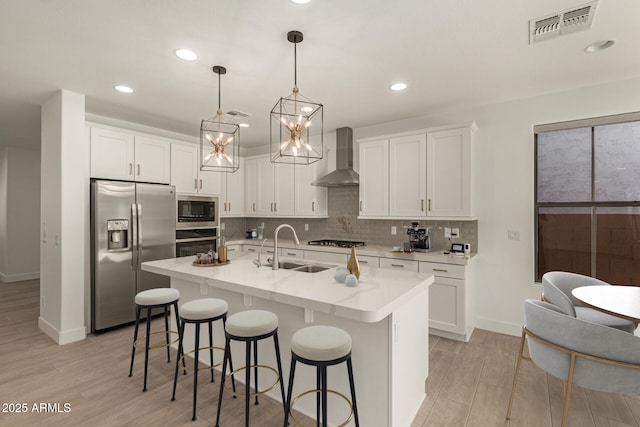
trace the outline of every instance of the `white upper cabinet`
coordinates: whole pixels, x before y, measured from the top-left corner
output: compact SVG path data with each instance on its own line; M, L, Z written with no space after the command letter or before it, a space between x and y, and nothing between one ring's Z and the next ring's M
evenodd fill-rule
M245 211L248 216L270 216L291 217L295 216L294 164L272 164L269 155L250 158L245 160L246 169L244 186L245 192Z
M164 141L155 140L148 137L139 136L135 136L134 141L134 157L136 166L135 169L135 181L162 183L170 183L171 174L170 171L170 144Z
M171 143L171 182L176 188L176 192L189 194L218 195L222 195L223 173L219 172L200 171L199 154L199 146L196 144L182 143Z
M124 131L91 127L91 177L97 178L160 183L170 183L170 143L143 136L135 136Z
M328 190L326 187L314 186L310 184L327 173L327 161L324 159L308 165L295 165L295 215L306 217L326 217L328 214Z
M473 134L476 125L472 123L464 126L428 129L383 137L360 140L360 196L359 217L389 217L402 219L447 218L472 219L474 215L472 187L473 159Z
M245 198L244 189L245 177L243 172L244 164L243 159L239 159L239 169L234 173L221 173L223 180L222 195L220 201L220 215L223 217L233 217L244 216L245 206Z
M426 215L427 201L427 139L425 134L414 135L394 138L389 139L389 216L394 217L418 217Z
M361 143L359 149L359 163L360 167L359 174L359 216L364 217L382 217L389 216L389 148L388 139Z
M257 196L258 192L257 187L257 158L244 159L244 194L245 214L248 216L257 216Z
M472 182L471 178L472 168L472 143L471 139L472 129L468 127L431 132L427 133L427 180L428 216L445 217L470 217L474 215L472 199Z
M127 180L134 180L134 139L133 135L121 132L98 128L91 128L90 157L91 155L91 177L96 178Z

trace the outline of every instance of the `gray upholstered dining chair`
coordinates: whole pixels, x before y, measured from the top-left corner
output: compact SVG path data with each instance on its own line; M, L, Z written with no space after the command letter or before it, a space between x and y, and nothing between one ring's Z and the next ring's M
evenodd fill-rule
M568 315L581 319L633 333L638 325L632 321L608 314L589 307L582 303L573 296L571 292L575 288L583 286L604 285L611 285L601 280L591 277L575 273L560 271L552 271L544 274L542 278L543 288L543 300L549 302L558 307Z
M524 303L525 326L523 330L506 419L510 419L520 366L522 359L533 361L536 365L551 375L563 381L563 404L562 427L566 425L570 398L573 384L582 387L598 391L620 393L640 393L640 338L632 334L567 315L554 305L541 301L527 299ZM528 346L530 357L523 356L525 339Z

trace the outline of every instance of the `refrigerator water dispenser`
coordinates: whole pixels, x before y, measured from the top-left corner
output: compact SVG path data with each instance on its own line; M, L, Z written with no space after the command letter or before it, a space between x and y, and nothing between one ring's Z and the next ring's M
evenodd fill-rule
M120 249L124 249L128 248L128 243L129 219L115 219L113 220L107 220L108 244L108 250Z

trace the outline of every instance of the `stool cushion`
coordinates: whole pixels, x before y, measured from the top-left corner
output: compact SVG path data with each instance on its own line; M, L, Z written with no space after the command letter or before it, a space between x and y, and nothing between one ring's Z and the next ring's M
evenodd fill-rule
M227 320L226 325L226 331L232 335L245 338L261 336L272 332L276 330L278 326L278 318L274 313L263 310L248 310L231 315Z
M180 296L178 289L168 288L157 288L139 292L135 297L135 305L145 306L167 304L171 303L178 300Z
M291 345L291 351L298 356L311 361L329 361L341 358L349 354L352 347L352 343L350 335L346 332L336 327L319 325L305 328L298 331L292 336Z
M187 320L203 320L217 317L226 313L228 309L228 305L226 301L220 299L210 298L202 298L185 303L180 308L180 317Z

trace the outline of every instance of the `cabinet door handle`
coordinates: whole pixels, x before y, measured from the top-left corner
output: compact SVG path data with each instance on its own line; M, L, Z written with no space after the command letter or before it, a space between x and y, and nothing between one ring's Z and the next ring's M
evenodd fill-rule
M421 211L424 211L424 199L421 199Z
M315 212L315 201L312 201L312 212Z
M391 264L392 267L397 267L402 268L406 267L404 265L396 264Z
M359 210L361 211L363 210L362 205L363 207L363 203L361 200L359 203Z
M445 273L449 271L447 269L443 269L433 268L432 270L435 272L443 272Z
M204 188L202 187L203 183L202 185L202 179L200 179L199 182L200 184L199 189L200 189Z
M431 211L431 199L428 199L428 211Z
M274 212L277 212L277 204L278 203L274 202L273 205L274 208L273 209Z
M230 213L231 209L231 202L228 202L228 210Z
M140 173L141 169L140 164L137 164L137 175L140 176Z
M129 175L133 175L133 164L131 163L129 163Z
M253 202L253 212L256 212L256 204L257 203Z
M197 191L198 186L197 179L194 179L194 189L196 189Z

